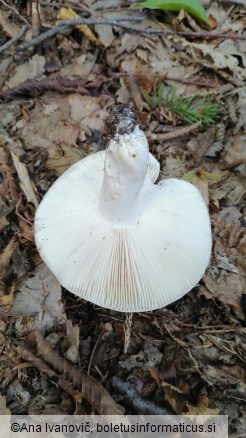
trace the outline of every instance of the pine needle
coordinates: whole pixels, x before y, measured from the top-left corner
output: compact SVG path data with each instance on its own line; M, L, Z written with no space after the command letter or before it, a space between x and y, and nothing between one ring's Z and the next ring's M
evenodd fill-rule
M197 96L185 97L175 95L175 91L173 87L169 88L166 94L164 92L164 87L162 83L159 86L154 88L154 93L150 96L147 92L143 91L143 95L150 108L153 110L160 107L164 107L181 118L181 119L190 124L201 122L200 128L205 128L215 123L220 112L219 106L213 101L211 97L198 98Z

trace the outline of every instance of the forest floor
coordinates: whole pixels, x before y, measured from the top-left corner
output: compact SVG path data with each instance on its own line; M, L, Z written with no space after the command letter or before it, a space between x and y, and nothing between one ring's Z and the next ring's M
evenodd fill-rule
M1 313L0 328L0 413L25 414L116 414L124 411L129 414L224 414L229 416L229 433L232 438L246 437L246 232L246 28L246 9L244 1L202 1L209 19L209 27L185 12L151 11L130 8L130 2L119 0L103 0L82 2L78 0L0 1L0 296ZM200 283L188 294L168 307L150 312L133 314L128 329L126 315L91 304L64 290L40 258L34 242L33 225L35 210L52 183L72 164L89 154L105 148L104 122L114 102L133 100L137 109L152 152L161 164L161 178L175 177L187 179L199 188L209 208L213 232L213 250L210 265ZM58 26L59 20L73 18L74 13L91 20L90 26ZM124 336L127 330L130 338L128 347ZM95 23L101 17L104 23Z

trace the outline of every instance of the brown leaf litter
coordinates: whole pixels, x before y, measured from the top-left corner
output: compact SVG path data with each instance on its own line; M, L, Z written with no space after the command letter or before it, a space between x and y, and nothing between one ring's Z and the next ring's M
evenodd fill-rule
M28 2L29 10L19 4L13 9L4 4L0 21L2 44L11 40L26 22L30 28L21 39L22 52L15 51L16 41L0 55L0 105L0 268L1 274L0 367L1 411L15 413L65 414L82 413L121 414L124 409L131 414L225 414L229 416L229 436L234 438L244 435L246 426L245 395L246 235L245 231L246 211L245 134L246 130L245 55L245 42L223 38L203 39L201 24L185 13L147 13L141 22L124 29L115 25L98 24L81 28L70 27L63 32L58 31L57 16L64 6L74 8L71 13L96 18L103 16L107 20L120 19L125 11L120 3L88 1L85 11L77 2ZM132 324L125 351L125 315L95 306L63 290L55 278L40 260L33 239L33 220L36 207L50 186L70 165L105 146L104 122L113 103L121 99L134 101L140 113L142 126L148 138L151 151L161 164L161 179L171 177L184 178L197 185L209 207L213 230L213 252L210 265L202 280L188 295L164 309L132 316ZM210 127L203 129L198 123L187 124L162 103L151 110L144 96L144 92L153 95L162 83L166 96L171 86L175 88L175 96L209 98L220 106L220 115ZM245 9L242 5L207 2L206 6L213 32L244 36ZM186 36L149 34L131 31L131 27L182 31L186 32ZM37 45L28 44L28 39L42 35L43 30L57 31ZM136 13L131 10L126 10L130 18Z
M67 392L74 398L77 408L83 399L87 400L95 409L100 415L118 415L123 413L123 409L118 405L114 401L100 383L96 381L90 376L80 373L77 368L70 364L66 359L61 357L52 347L48 341L44 340L38 331L29 332L26 342L27 342L27 348L22 347L17 347L16 350L22 357L38 367L43 372L53 379ZM31 350L35 350L35 355L32 354ZM53 372L50 366L51 366L54 370ZM64 377L66 375L66 380Z

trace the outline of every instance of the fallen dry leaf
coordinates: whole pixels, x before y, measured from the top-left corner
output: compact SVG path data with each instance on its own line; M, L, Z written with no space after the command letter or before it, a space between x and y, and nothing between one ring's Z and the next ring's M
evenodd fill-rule
M100 42L96 36L94 35L89 26L85 25L81 24L83 25L77 25L76 28L87 38L94 44L98 46L99 44L100 46ZM57 17L60 20L72 20L80 17L79 16L79 15L74 12L71 8L68 8L62 7Z
M216 71L224 70L228 69L230 71L230 75L231 81L237 84L241 84L246 77L245 69L242 68L238 60L233 53L228 52L224 54L222 53L217 45L213 43L195 43L184 39L178 36L172 36L171 40L177 43L179 43L188 50L191 54L195 62L203 65Z
M18 157L15 153L11 151L11 156L17 173L19 178L20 184L20 186L24 193L28 202L31 202L37 209L38 203L38 201L36 196L26 167L25 164L21 163Z
M19 85L23 83L27 80L34 79L41 79L44 77L45 65L45 58L42 56L36 54L28 61L22 64L18 65L15 69L14 73L6 83L7 87L10 89Z
M85 157L85 155L84 151L83 151L69 147L64 145L65 146L49 149L49 157L46 163L47 167L53 169L57 172L58 175L60 175L66 171L71 165Z
M20 29L27 20L31 29L0 58L0 126L0 252L2 256L14 234L18 236L18 243L5 270L10 293L1 298L15 309L15 314L7 313L0 319L0 392L5 396L11 413L72 414L89 414L98 409L110 414L121 411L112 398L125 405L127 413L169 414L190 409L192 413L211 414L218 408L220 414L228 413L231 438L245 435L245 422L242 414L246 387L244 383L246 291L245 175L246 90L245 86L246 42L229 38L205 38L189 36L189 32L224 33L244 37L246 12L241 4L204 0L213 31L204 28L182 11L178 14L153 11L141 21L125 23L132 28L145 28L147 32L128 31L117 26L89 26L102 46L97 46L76 28L71 28L21 52L17 50L35 34L57 29L57 2L51 1L39 2L42 30L36 10L32 29L31 2L5 0L1 6L10 25L15 23ZM161 177L180 178L190 170L206 197L209 186L209 204L213 233L213 257L208 271L194 290L168 308L134 316L128 353L122 354L125 342L124 315L82 301L65 291L61 302L61 286L41 263L33 242L33 223L35 208L26 198L27 186L22 193L20 163L28 169L29 187L33 186L37 200L42 197L58 176L76 161L104 147L104 121L113 102L133 100L140 112L140 119L147 132L151 152L160 161ZM197 125L189 126L163 107L149 108L142 90L154 97L161 84L165 97L173 86L176 96L196 96L200 99L210 96L221 109L220 118L206 130ZM74 0L70 3L81 16L121 18L126 12L122 1L103 0L84 3ZM48 347L34 335L31 344L20 347L23 335L38 327L47 337ZM184 30L188 32L184 38L172 35L149 34L149 29ZM81 380L81 369L85 369L106 385L110 395L103 393L102 385L94 380ZM10 40L14 28L2 28L2 44ZM11 149L5 136L23 148ZM14 278L18 279L16 293L11 286ZM15 167L10 150L19 160ZM135 11L128 10L130 17L135 17ZM23 359L16 352L16 342Z
M203 159L215 138L215 128L214 126L210 128L209 128L204 132L200 133L199 132L195 139L193 138L187 142L187 148L189 152L193 157L196 163L200 163L198 162Z
M50 331L53 326L58 324L59 325L66 324L66 316L64 312L64 307L61 300L61 286L55 277L44 263L41 263L32 273L24 276L24 277L17 281L15 288L16 289L13 306L8 315L14 316L16 318L16 323L18 326L18 336L21 337L30 330L35 328L42 332ZM27 325L27 318L29 322Z
M38 101L32 113L31 117L20 132L20 136L24 143L24 149L33 149L41 146L49 150L50 160L54 159L52 167L58 167L62 166L64 170L66 160L68 165L74 161L77 154L77 159L82 156L83 152L76 149L69 151L68 147L76 148L77 139L82 142L86 140L87 136L91 136L93 130L101 131L104 126L104 120L108 115L106 110L107 106L113 99L106 99L87 96L82 96L75 94L69 94L68 96L62 97L59 96L55 98L46 97L42 103ZM63 147L65 147L65 157L58 160L59 151L63 154Z
M81 397L86 399L97 412L102 415L121 415L125 410L115 402L103 386L89 375L82 373L64 358L63 358L53 349L51 344L46 340L42 336L38 331L29 332L27 339L27 344L31 349L35 349L35 353L37 357L42 359L43 362L54 368L55 371L60 378L65 375L70 382L72 382L73 387L77 390ZM23 357L23 352L19 347L18 351Z
M6 13L1 7L0 21L0 25L2 28L3 32L7 34L7 36L12 38L13 37L18 34L18 33L20 30L20 26L19 26L14 22L8 18L8 13Z
M71 321L67 319L66 322L67 327L66 334L67 334L66 341L67 347L68 347L64 354L67 359L71 362L73 363L77 363L79 358L79 354L80 336L80 330L78 325L73 325Z
M209 400L207 396L205 395L200 395L198 401L197 406L192 406L192 405L188 403L188 411L183 415L200 415L204 416L201 421L206 421L206 416L215 416L219 414L220 413L220 409L216 408L209 408Z
M225 164L225 168L230 169L246 163L246 136L240 135L235 135L230 139L225 148L224 160Z
M162 381L162 383L161 383L164 394L165 401L166 401L176 414L179 414L184 411L184 406L185 400L186 398L184 393L178 388L173 385L172 385L167 382Z
M0 155L1 171L3 178L2 184L0 184L0 194L3 198L8 200L8 203L10 206L11 202L16 203L18 202L20 195L16 181L14 177L14 169L11 165L11 160L10 155L5 149L5 145L6 139L5 135L3 136L0 135ZM1 144L5 144L3 148Z
M12 294L7 296L6 292L5 279L6 270L10 263L13 253L16 248L18 244L16 236L14 235L10 240L7 245L1 253L0 256L0 295L1 299L0 304L12 304L13 297Z
M100 24L99 24L95 26L95 30L99 38L100 43L106 48L110 47L116 37L113 32L112 27L112 26ZM105 18L107 17L104 14Z
M203 278L204 283L206 288L202 287L200 290L200 294L204 294L208 298L216 298L224 304L232 308L239 318L243 319L244 317L240 302L242 293L245 291L246 285L246 278L232 272L227 272L225 276L225 270L223 270L217 279L213 279L210 273L205 274Z

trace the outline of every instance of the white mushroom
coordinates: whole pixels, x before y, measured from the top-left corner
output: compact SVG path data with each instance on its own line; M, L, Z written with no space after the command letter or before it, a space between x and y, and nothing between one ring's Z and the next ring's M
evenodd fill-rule
M133 105L120 105L115 107L108 122L108 129L111 135L107 149L89 156L73 165L54 183L45 196L37 210L35 220L35 238L38 249L44 261L66 289L76 295L101 306L124 312L136 312L153 310L167 305L175 301L191 290L201 279L209 262L211 251L211 230L208 211L200 193L192 184L176 179L166 179L155 185L159 172L159 163L149 152L147 139L137 124L137 118Z

